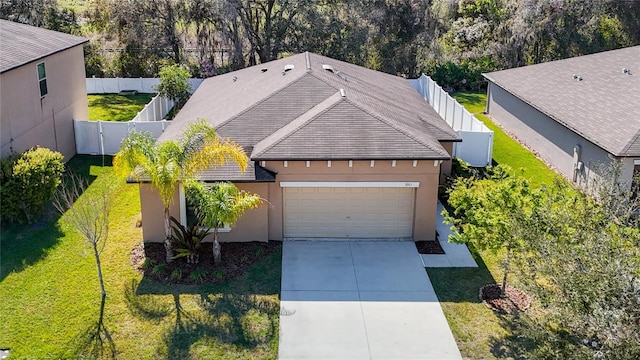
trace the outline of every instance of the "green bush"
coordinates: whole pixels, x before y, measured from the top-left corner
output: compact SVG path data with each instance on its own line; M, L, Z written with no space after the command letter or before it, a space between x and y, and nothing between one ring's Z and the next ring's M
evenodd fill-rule
M449 88L453 90L480 90L486 87L487 83L481 73L497 70L496 64L489 58L471 58L465 59L458 62L447 61L443 63L432 62L431 64L427 65L423 72L428 75L440 85L444 88Z
M29 150L20 155L15 155L1 161L0 191L1 205L1 216L2 222L33 223L41 216L44 205L51 199L60 183L64 170L63 155L45 148L38 147Z

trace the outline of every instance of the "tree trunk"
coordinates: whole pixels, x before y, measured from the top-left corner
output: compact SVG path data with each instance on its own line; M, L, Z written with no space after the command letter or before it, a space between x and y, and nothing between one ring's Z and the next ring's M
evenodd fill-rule
M503 277L500 296L505 298L506 294L507 276L507 275L509 271L510 263L510 251L508 248L505 256L503 272Z
M166 262L169 263L173 262L173 255L174 257L171 241L170 213L168 207L164 207L164 220L165 236L165 240L164 244L166 252Z
M213 249L214 263L215 265L219 265L221 262L221 247L218 240L218 230L214 229Z
M98 272L99 284L100 284L101 294L103 298L103 300L106 295L106 291L104 285L103 277L101 267L100 256L97 247L97 242L93 241L92 244L93 249L97 268Z

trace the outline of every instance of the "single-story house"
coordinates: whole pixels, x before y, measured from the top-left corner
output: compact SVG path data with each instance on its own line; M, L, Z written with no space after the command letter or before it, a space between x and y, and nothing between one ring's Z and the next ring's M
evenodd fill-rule
M86 88L83 45L89 41L85 38L0 19L0 150L3 157L13 152L19 153L37 145L61 152L67 161L76 154L73 119L88 119L88 105Z
M204 117L217 129L219 135L233 140L245 149L251 161L249 170L242 174L235 163L201 173L202 181L231 181L241 189L259 194L268 204L248 212L220 238L224 241L263 241L293 238L362 238L436 240L436 211L438 188L443 178L450 171L453 142L462 141L405 79L315 54L306 52L204 80L158 141L176 139L189 123ZM144 241L158 242L164 239L161 201L150 185L142 183L140 189ZM170 211L184 223L188 222L189 205L181 189L176 191L174 205Z
M486 111L489 116L567 178L582 186L587 184L589 178L613 160L621 161L622 167L621 180L630 185L633 174L640 174L640 78L640 45L621 49L484 74L488 82L488 94Z

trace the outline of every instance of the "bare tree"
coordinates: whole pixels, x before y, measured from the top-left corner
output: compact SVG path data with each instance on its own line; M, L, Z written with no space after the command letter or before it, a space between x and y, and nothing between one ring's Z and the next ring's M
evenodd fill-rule
M55 197L53 202L54 206L67 221L82 234L88 244L90 245L94 255L97 268L102 298L104 299L106 296L100 259L100 256L105 247L109 229L108 218L111 206L111 190L101 192L91 191L87 191L88 185L88 181L76 173L71 173L66 176Z

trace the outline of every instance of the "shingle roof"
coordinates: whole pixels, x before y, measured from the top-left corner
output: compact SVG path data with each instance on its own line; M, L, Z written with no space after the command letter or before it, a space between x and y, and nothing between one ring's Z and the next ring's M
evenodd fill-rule
M484 74L487 79L615 156L640 156L640 109L638 105L640 97L640 45L611 51ZM630 69L630 74L624 73L622 69ZM579 78L574 80L574 74Z
M0 74L12 69L56 53L88 42L88 39L80 37L27 25L5 20L0 20Z
M311 53L303 53L230 73L206 79L174 119L171 126L160 136L159 141L177 138L188 125L197 118L204 118L215 126L220 135L231 139L244 147L252 147L251 160L378 159L446 159L451 158L439 141L460 141L459 137L421 97L405 79ZM293 69L285 71L285 65L292 65Z
M206 182L213 181L255 182L274 182L276 173L262 167L253 161L250 161L244 174L240 169L236 163L229 163L202 172L198 174L198 178ZM127 182L133 183L144 182L142 183L149 182L150 178L146 174L142 174L137 181L132 177L127 178Z

